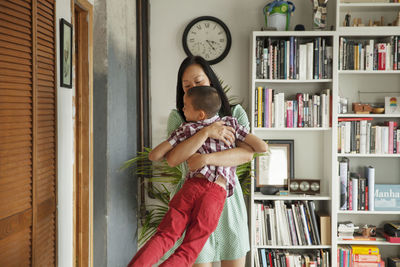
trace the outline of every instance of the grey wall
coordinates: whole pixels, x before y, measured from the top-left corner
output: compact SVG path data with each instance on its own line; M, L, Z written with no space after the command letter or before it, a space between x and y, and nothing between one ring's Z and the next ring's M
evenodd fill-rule
M137 249L136 239L137 223L137 181L128 172L119 170L122 163L136 154L137 148L136 142L137 138L136 96L137 92L136 83L136 1L122 0L117 1L107 0L96 0L94 7L94 100L94 214L94 266L100 267L105 266L126 266Z

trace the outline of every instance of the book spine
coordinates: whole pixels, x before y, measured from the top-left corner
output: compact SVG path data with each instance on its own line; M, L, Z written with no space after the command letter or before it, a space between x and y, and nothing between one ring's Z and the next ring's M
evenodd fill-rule
M367 181L368 185L368 210L374 211L374 202L375 196L374 198L375 189L374 191L375 185L375 168L371 166L368 166L366 170Z
M347 179L348 165L348 161L347 159L343 159L339 164L339 168L340 184L340 209L343 210L347 210Z

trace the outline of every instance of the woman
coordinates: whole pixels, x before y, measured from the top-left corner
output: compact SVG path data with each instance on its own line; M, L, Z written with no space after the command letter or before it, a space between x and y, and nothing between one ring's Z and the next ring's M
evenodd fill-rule
M201 267L211 266L213 262L221 262L222 267L244 266L246 254L249 250L249 240L246 209L240 184L236 176L236 186L233 195L227 199L217 228L207 241L196 261L195 267ZM181 64L178 74L176 101L177 110L174 110L170 113L168 121L168 136L185 120L183 112L183 97L186 91L195 86L212 86L216 88L222 100L222 104L220 112L220 116L233 116L237 118L240 124L248 128L249 124L247 116L243 108L239 105L231 107L219 81L217 77L206 60L201 57L187 57ZM223 166L232 166L241 164L250 161L253 155L252 149L243 143L237 142L238 147L233 149L223 151L205 155L195 154L187 160L189 169L197 169L207 164ZM192 155L200 146L204 142L201 131L180 144L171 151L166 157L169 164L173 166ZM219 136L219 139L225 142L230 142L234 141L232 133L224 126L219 123L215 123L202 130L212 132L214 136ZM183 177L185 176L187 169L184 165L185 170ZM175 247L179 245L178 241ZM167 256L173 252L169 252Z

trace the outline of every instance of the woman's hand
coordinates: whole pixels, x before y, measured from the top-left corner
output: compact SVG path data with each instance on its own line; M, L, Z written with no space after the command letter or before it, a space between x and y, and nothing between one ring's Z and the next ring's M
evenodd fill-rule
M206 155L208 154L204 154L194 153L187 161L188 167L190 171L194 171L203 167L206 165Z
M229 146L235 142L235 131L232 127L228 126L224 126L225 122L221 121L217 121L206 127L203 130L207 132L208 137L223 141L225 144Z

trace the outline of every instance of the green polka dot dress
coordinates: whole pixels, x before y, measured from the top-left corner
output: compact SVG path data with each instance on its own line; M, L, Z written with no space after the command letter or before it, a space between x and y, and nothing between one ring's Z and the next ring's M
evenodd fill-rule
M195 263L218 262L224 260L234 260L244 257L250 249L249 244L249 238L247 216L246 208L241 188L237 176L235 176L236 182L236 186L233 195L226 200L217 228L211 235L204 246ZM183 120L177 110L172 110L169 116L167 130L169 135L173 131L180 126ZM249 129L249 122L245 110L239 105L237 105L232 108L232 116L238 119L239 123ZM181 243L183 239L183 237L178 240L173 248L164 255L163 259L167 259ZM184 180L187 170L186 163L183 163L181 167L183 168L184 172L181 182L178 186L176 191L180 188Z

